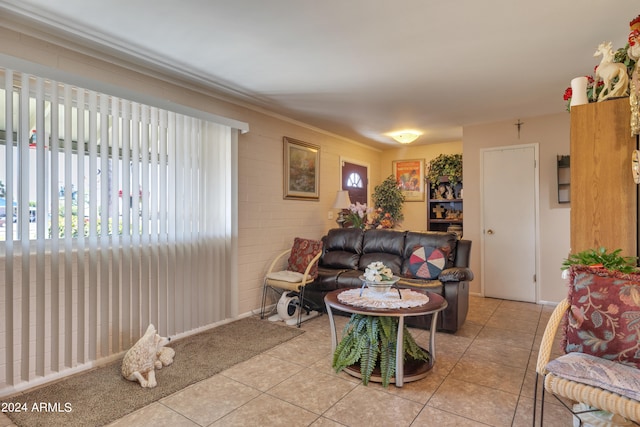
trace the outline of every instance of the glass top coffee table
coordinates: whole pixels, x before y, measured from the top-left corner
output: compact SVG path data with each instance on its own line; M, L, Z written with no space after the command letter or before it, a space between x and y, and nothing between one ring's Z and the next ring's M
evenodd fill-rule
M349 292L351 296L355 290L347 289L340 289L327 293L324 299L330 322L332 346L333 353L338 345L338 340L334 318L333 309L352 314L358 314L372 316L398 317L398 324L396 342L396 363L395 378L391 380L398 387L402 387L405 382L415 381L425 377L435 362L435 332L438 313L446 308L448 303L442 296L429 292L424 292L428 297L428 302L412 307L386 308L384 303L378 305L375 300L371 305L367 306L367 302L355 301L353 297L349 303L344 302L346 295L340 296L343 292ZM415 361L405 367L404 360L404 350L403 346L404 336L404 321L405 317L417 316L432 315L430 331L429 347L427 351L430 355L430 362ZM361 377L360 371L357 366L353 365L344 370L355 377ZM381 378L373 374L370 381L381 382ZM403 288L402 292L409 291Z

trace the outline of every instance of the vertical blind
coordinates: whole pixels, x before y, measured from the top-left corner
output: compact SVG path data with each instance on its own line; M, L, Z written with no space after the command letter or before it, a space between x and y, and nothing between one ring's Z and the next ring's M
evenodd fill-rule
M5 270L0 278L1 292L0 347L4 353L0 382L6 387L73 368L128 349L152 322L162 335L173 335L215 323L235 314L233 205L235 200L233 180L237 132L231 127L0 67L3 78L0 127L0 214L6 223L0 229L0 252Z

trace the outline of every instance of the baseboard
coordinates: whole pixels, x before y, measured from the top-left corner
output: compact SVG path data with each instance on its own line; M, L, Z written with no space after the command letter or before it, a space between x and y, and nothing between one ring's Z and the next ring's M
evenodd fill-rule
M537 302L537 304L544 305L546 305L554 307L558 305L559 303L560 302L549 301L541 300Z

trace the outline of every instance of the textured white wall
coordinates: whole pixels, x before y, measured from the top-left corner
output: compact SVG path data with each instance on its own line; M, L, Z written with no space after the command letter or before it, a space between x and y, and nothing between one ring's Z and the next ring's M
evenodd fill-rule
M569 140L570 118L568 113L562 112L557 114L531 118L524 118L519 139L515 124L517 120L465 127L463 138L463 164L465 180L464 193L464 228L465 236L473 241L471 264L476 278L470 286L471 292L480 292L481 265L480 260L481 235L480 222L480 150L484 148L539 143L540 225L540 276L538 280L538 288L539 302L557 302L566 296L566 286L560 275L560 267L563 260L568 255L570 247L570 204L558 204L557 199L557 188L556 155L569 154ZM559 102L559 111L564 107ZM510 203L507 196L504 203Z
M290 247L295 237L301 237L319 239L327 230L336 226L335 219L328 220L328 212L337 213L331 207L334 201L336 191L340 189L340 157L356 158L371 165L371 178L378 183L379 159L380 152L299 126L265 117L256 116L250 121L251 131L239 138L239 287L239 312L243 313L258 308L261 294L262 279L270 263L278 253ZM283 200L283 135L318 145L321 152L320 201Z

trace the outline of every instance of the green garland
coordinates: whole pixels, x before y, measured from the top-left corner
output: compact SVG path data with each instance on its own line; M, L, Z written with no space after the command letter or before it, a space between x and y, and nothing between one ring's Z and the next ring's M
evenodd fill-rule
M575 254L570 254L568 258L563 261L561 270L565 270L574 264L590 266L600 266L612 271L619 271L623 273L637 273L639 270L637 264L638 257L626 257L620 256L621 249L617 249L607 254L607 248L601 247L597 249L590 249L579 252Z
M332 365L335 371L339 372L345 368L359 362L363 384L367 385L375 368L379 363L383 387L387 387L395 373L396 343L398 321L396 317L370 316L358 314L353 314L345 326L343 332L343 338L334 352ZM405 356L409 356L416 360L430 361L430 355L418 346L405 324L403 335L403 345Z

